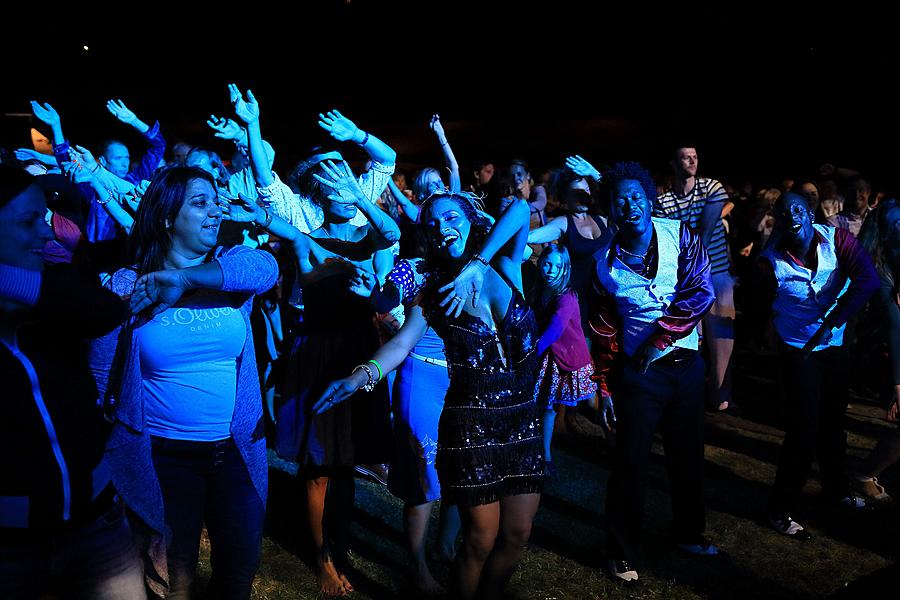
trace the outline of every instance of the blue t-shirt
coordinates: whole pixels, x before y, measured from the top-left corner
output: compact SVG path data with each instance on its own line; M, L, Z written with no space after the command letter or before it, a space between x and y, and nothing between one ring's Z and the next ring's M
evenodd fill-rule
M236 399L237 361L242 351L247 335L245 321L238 307L226 305L224 293L200 292L191 298L189 303L167 309L136 330L140 353L147 426L151 435L172 439L196 441L216 441L228 438Z

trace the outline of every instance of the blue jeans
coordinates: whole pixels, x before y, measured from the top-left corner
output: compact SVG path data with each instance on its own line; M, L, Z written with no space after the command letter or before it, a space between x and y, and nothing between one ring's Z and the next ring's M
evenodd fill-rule
M172 533L171 543L166 547L170 582L168 599L189 598L191 584L195 575L202 529L205 523L210 540L212 573L207 594L212 599L249 599L252 582L259 565L265 508L254 487L243 459L231 438L218 442L192 442L153 437L152 442L153 461L162 491L166 523Z
M67 599L104 600L141 600L146 598L141 563L133 544L133 538L121 502L117 501L112 508L85 525L57 535L29 535L27 540L17 532L14 539L0 533L0 598L7 600L32 600L48 593Z

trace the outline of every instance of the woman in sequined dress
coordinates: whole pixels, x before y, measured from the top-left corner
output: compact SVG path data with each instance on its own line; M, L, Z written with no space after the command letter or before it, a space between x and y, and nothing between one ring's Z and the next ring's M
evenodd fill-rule
M427 241L426 267L431 273L417 304L408 308L405 326L364 365L360 365L349 377L330 384L313 408L323 413L399 365L430 325L443 339L451 378L438 431L437 469L444 500L458 504L463 528L463 545L457 556L455 594L460 597L499 597L512 574L530 534L532 520L538 507L543 480L541 414L534 400L534 384L538 365L535 351L536 327L534 316L522 298L520 265L528 231L528 206L523 199L514 201L492 228L471 197L463 194L438 194L428 199L422 208L421 226Z

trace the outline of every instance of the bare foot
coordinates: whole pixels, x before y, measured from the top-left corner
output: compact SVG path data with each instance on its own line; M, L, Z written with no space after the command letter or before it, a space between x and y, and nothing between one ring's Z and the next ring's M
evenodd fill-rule
M320 591L329 596L344 596L348 592L340 576L335 568L334 563L330 561L319 561L318 566L317 581Z
M355 591L347 578L343 573L338 573L339 578L344 588L347 593Z
M437 596L446 594L446 590L434 579L426 565L414 571L414 584L417 589L424 594L430 596Z

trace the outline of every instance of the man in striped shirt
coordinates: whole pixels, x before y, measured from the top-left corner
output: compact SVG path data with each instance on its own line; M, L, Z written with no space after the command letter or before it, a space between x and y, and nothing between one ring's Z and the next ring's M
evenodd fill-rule
M676 149L671 162L675 175L671 188L659 195L654 210L654 216L675 219L687 224L698 233L709 255L712 279L716 295L716 302L703 321L703 333L710 350L711 375L710 380L710 404L721 410L727 409L731 400L730 361L734 343L734 319L733 280L730 273L730 256L721 212L729 197L721 183L716 180L697 176L698 160L696 148L691 146L681 146Z

